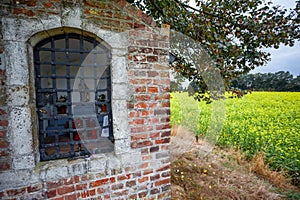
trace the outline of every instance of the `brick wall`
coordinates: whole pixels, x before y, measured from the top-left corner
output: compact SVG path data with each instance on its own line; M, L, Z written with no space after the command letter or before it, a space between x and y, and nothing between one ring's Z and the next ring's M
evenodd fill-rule
M170 131L170 104L168 63L169 33L168 26L156 27L155 23L151 18L124 1L84 0L27 0L9 1L4 0L0 5L1 24L0 53L0 199L7 199L152 199L170 199L170 166L169 153ZM91 155L93 156L70 161L66 159L43 162L39 161L38 139L36 122L37 117L35 108L33 62L32 49L36 43L50 35L54 35L64 31L73 32L82 32L102 39L112 47L112 103L114 118L115 153Z

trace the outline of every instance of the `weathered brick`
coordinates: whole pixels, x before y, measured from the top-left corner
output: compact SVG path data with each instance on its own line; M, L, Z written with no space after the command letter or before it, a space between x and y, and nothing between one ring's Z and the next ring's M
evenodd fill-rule
M170 142L170 138L165 138L163 139L157 140L156 139L155 144L162 144L169 143Z
M71 186L63 186L62 188L58 188L57 191L58 194L61 195L73 192L75 191L75 189L73 185Z
M130 179L131 175L129 174L125 174L127 175L119 175L117 178L118 182L119 181Z
M9 147L9 145L10 143L4 139L0 139L0 148L5 148Z
M170 178L165 179L159 180L155 182L155 186L165 185L166 184L170 184L170 180L171 182Z
M158 87L148 87L148 92L151 93L158 93Z
M8 120L0 120L0 126L8 126Z
M14 196L18 195L25 194L26 190L26 188L22 188L18 189L8 190L7 193L8 196Z
M159 151L159 146L153 146L155 147L150 147L150 152L153 153L151 152L155 152Z
M131 187L135 185L136 185L136 181L134 180L130 180L132 181L127 181L126 183L126 187Z
M136 141L131 143L131 147L134 148L139 148L148 146L152 146L153 144L153 142L149 140L141 142L136 142Z
M139 198L144 198L148 195L148 191L142 191L144 192L139 192L138 194Z
M112 190L116 190L123 189L124 188L124 184L122 183L120 183L118 184L110 186L112 187Z
M0 171L5 171L10 169L11 167L11 165L9 161L7 160L5 160L1 159L0 162Z
M35 16L35 13L31 10L26 9L22 8L14 8L13 13L14 14L18 14L16 15L21 14L23 14L28 16L31 17Z
M14 0L14 3L18 5L22 5L23 3L23 5L32 6L36 6L36 0Z

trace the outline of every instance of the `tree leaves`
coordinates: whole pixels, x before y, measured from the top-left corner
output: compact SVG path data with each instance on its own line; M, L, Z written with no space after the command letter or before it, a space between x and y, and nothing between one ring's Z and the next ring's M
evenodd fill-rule
M135 0L133 4L153 17L159 23L166 23L171 25L171 29L182 33L196 41L207 51L210 56L215 62L217 68L220 69L221 74L226 82L233 78L249 72L256 67L266 64L270 57L268 53L263 51L263 48L267 48L271 47L278 48L280 44L292 46L300 39L300 21L299 19L300 1L298 0L295 8L289 11L279 6L273 5L272 3L258 0L195 0L196 7L192 7L188 5L189 1L169 0ZM184 76L188 75L191 80L196 77L189 70L190 66L186 64L187 70L180 71Z

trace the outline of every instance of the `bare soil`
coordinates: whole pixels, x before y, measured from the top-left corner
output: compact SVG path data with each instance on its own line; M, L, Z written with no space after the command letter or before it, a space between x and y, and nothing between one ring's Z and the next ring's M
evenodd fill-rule
M185 136L189 137L190 134L177 132L178 130L172 132L173 150L171 146L171 154L172 162L171 166L172 200L193 200L210 199L217 200L232 199L259 200L264 199L269 200L292 199L300 199L300 189L292 185L282 172L274 172L268 169L268 166L264 163L262 158L258 156L250 162L241 152L230 149L222 149L218 147L211 148L210 145L203 141L196 142L190 138L188 143L182 142L182 137ZM204 147L209 149L203 154L205 150Z

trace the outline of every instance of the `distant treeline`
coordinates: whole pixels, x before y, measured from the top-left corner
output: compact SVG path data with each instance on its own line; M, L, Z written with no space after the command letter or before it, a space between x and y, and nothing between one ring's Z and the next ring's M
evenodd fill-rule
M265 91L296 91L300 92L300 76L293 78L293 75L288 72L280 71L279 72L273 73L265 73L247 74L239 77L239 78L232 80L230 85L232 89L248 90Z

